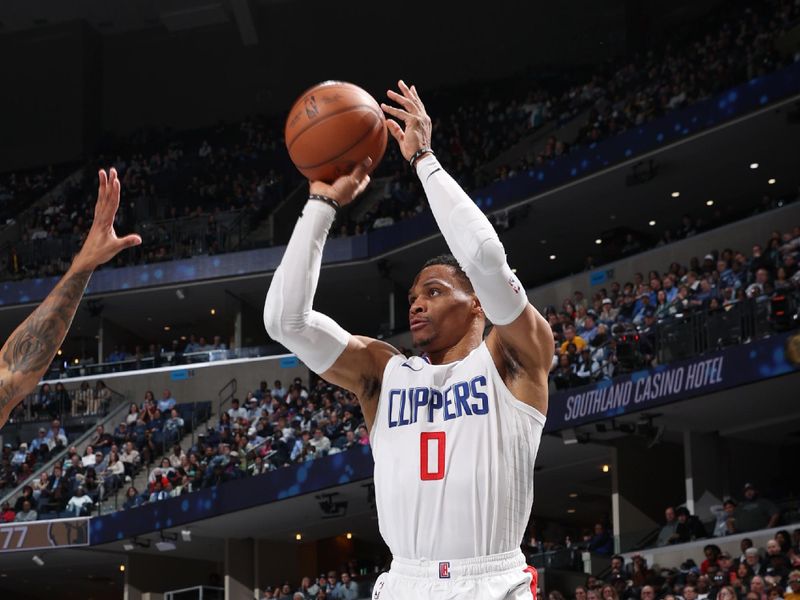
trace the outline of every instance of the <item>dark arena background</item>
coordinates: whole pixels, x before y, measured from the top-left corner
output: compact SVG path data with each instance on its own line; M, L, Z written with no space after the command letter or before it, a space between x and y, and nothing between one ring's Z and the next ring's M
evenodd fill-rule
M264 332L264 298L309 189L285 151L283 127L291 103L308 87L330 78L358 83L381 103L400 78L416 85L433 120L432 146L441 162L490 218L533 305L547 318L555 335L548 417L535 468L535 499L521 549L539 573L539 596L551 600L796 600L800 597L800 269L800 4L795 0L631 0L485 3L262 0L143 0L70 2L6 0L0 4L0 326L3 342L51 290L78 251L93 218L98 168L117 168L123 189L116 231L141 234L144 244L121 253L94 274L64 343L43 380L0 431L0 596L4 599L366 599L392 557L378 529L369 438L357 397L322 380ZM407 290L424 260L447 250L416 177L392 141L365 194L339 213L327 243L314 306L350 331L382 339L411 354Z

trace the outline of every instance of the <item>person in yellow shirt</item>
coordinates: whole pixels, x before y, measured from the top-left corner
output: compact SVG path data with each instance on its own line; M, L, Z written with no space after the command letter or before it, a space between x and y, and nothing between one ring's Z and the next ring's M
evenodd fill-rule
M783 596L784 600L800 600L800 570L794 570L789 574L788 581L789 586Z
M560 353L562 354L566 352L569 344L574 343L579 354L583 348L587 346L587 342L576 333L575 325L570 324L564 325L564 336L565 340L560 347Z

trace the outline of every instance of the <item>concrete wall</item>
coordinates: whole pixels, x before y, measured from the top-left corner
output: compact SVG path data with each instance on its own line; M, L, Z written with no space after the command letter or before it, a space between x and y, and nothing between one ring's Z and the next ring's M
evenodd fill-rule
M634 554L641 554L647 561L649 566L657 565L663 568L675 568L688 558L692 558L698 565L704 560L703 547L708 544L713 544L730 553L732 557L736 558L742 555L740 545L742 538L750 538L756 547L764 548L768 540L773 538L776 531L787 528L782 526L772 529L750 532L719 538L713 538L637 552L625 553L626 562L630 560Z

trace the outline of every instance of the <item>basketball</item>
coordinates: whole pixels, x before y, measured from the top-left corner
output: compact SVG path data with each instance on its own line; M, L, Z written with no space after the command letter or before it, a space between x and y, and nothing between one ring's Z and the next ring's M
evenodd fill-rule
M311 181L331 182L340 176L348 173L360 162L369 157L373 158L370 173L378 166L385 152L388 134L383 113L379 105L369 93L354 84L336 81L327 81L314 86L305 92L295 101L288 115L285 127L285 141L291 160L303 175Z

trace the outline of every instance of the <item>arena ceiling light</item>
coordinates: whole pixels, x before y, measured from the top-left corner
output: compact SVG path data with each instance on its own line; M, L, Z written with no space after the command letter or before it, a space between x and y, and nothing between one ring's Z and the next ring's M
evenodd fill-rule
M551 254L549 257L550 260L554 260L556 259L556 255L555 254Z
M600 238L598 238L595 240L595 244L600 245L602 244L602 239Z
M673 198L677 198L680 197L680 193L679 191L675 191L671 193L671 197Z
M650 225L651 227L656 225L656 221L654 220L650 220L648 223L649 227Z
M759 168L759 163L755 162L754 162L750 164L749 167L752 170L754 170Z
M776 179L775 178L771 178L768 180L768 184L770 185L774 185L776 183Z
M568 514L574 514L576 511L576 509L574 508L568 508L567 511Z
M706 200L706 205L709 206L713 206L714 204L714 200L708 200L707 202Z

